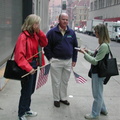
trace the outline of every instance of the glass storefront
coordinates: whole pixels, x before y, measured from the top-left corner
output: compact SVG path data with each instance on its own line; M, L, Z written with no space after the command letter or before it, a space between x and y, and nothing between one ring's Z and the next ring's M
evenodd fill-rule
M10 55L13 49L17 38L21 30L22 18L22 0L0 0L0 66L6 58Z

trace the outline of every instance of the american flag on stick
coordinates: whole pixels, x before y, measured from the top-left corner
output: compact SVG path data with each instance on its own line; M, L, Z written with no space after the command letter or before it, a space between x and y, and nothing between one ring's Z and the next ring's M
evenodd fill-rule
M77 83L85 83L87 80L73 71L74 76Z
M36 88L35 86L36 90L42 86L47 82L50 68L50 63L42 67L38 67L36 81Z

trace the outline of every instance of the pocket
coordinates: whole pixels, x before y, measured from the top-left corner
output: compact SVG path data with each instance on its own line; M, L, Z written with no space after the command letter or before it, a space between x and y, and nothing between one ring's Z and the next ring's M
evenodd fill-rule
M59 61L61 61L57 58L52 58L50 61L50 62Z

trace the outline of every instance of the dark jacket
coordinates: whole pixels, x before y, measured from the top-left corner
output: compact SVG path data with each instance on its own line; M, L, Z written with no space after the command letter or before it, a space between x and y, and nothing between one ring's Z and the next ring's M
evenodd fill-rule
M50 60L52 58L64 59L68 59L72 58L72 61L75 62L76 62L77 58L77 50L76 50L73 48L78 46L77 38L76 40L76 35L74 31L68 27L67 26L66 34L65 32L64 37L61 33L59 29L59 25L58 25L52 29L48 31L47 35L48 41L48 45L44 48L45 54L48 60Z

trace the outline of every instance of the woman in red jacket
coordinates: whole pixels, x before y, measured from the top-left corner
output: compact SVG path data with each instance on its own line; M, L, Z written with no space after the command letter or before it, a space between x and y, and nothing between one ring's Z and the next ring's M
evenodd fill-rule
M37 112L32 111L30 108L31 100L31 96L34 92L36 80L36 74L35 69L37 68L38 64L38 47L40 44L40 47L45 47L48 43L48 41L45 34L41 31L39 27L40 27L40 21L41 21L40 17L34 14L31 14L26 18L24 23L22 26L22 31L18 38L16 45L15 53L14 58L19 67L20 67L24 70L30 73L29 75L24 78L23 79L21 82L21 88L22 86L20 99L19 101L18 116L19 120L27 120L26 117L29 116L36 116L37 114ZM44 59L44 55L42 53L42 65L46 64L45 63ZM32 57L33 56L35 57Z

